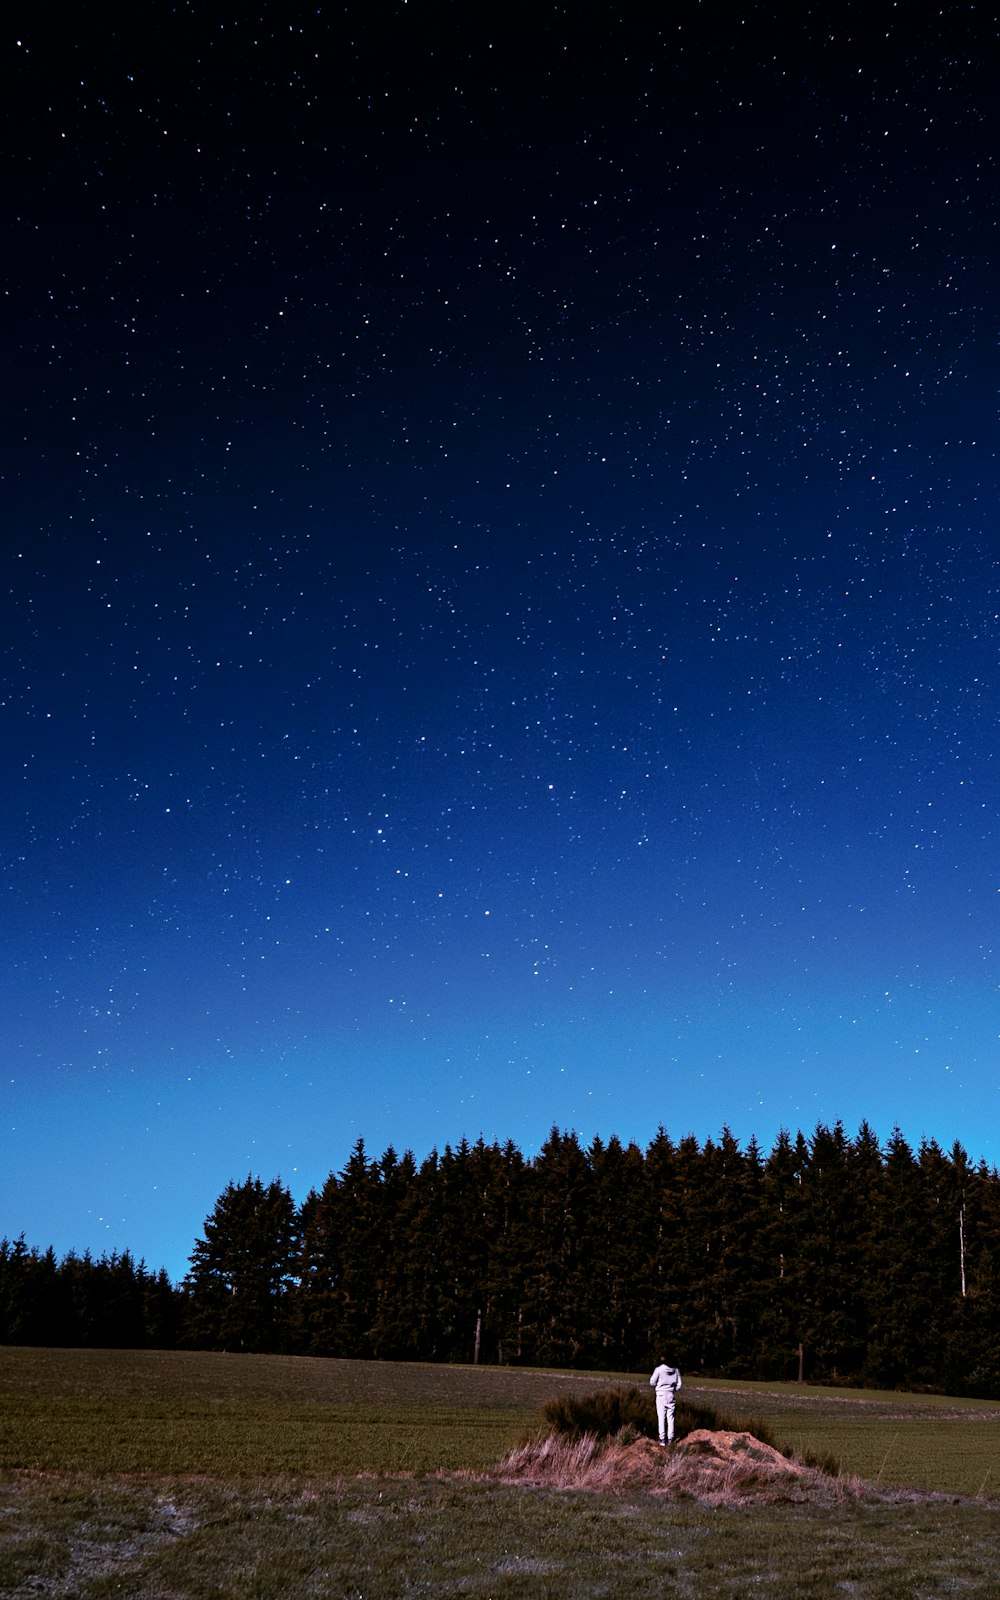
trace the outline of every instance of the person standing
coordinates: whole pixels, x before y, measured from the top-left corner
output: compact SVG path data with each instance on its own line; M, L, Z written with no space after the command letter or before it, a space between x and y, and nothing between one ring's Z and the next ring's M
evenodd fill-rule
M679 1369L668 1364L662 1358L650 1377L650 1386L655 1389L655 1395L659 1440L661 1446L672 1443L674 1438L676 1393L682 1388L682 1377Z

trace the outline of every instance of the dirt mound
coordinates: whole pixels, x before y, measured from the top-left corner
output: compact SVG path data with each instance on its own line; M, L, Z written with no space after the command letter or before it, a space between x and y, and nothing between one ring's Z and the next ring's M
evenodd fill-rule
M831 1504L856 1496L857 1487L790 1459L748 1433L715 1432L701 1428L668 1448L643 1437L627 1445L614 1440L549 1435L529 1441L500 1463L496 1475L504 1482L557 1488L624 1493L638 1489L666 1499L693 1499L709 1505L740 1505L792 1501Z
M672 1447L677 1455L695 1457L703 1461L712 1461L725 1466L736 1464L765 1466L775 1471L797 1476L805 1475L809 1469L782 1454L779 1450L761 1441L748 1432L732 1432L697 1429Z
M837 1481L784 1456L781 1452L748 1433L698 1429L666 1449L644 1438L628 1446L613 1447L618 1474L623 1482L638 1481L651 1492L672 1498L689 1497L714 1504L760 1501L829 1499L837 1489Z

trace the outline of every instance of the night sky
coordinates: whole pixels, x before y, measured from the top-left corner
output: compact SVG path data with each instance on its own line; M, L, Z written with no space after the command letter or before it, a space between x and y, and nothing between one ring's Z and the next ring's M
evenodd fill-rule
M495 1137L534 1155L552 1125L647 1143L656 1132L761 1139L839 1119L1000 1160L1000 826L998 786L1000 531L997 515L997 27L976 5L667 5L647 24L638 5L289 4L248 8L154 3L61 16L42 3L5 26L2 479L0 1234L63 1251L128 1249L176 1277L226 1183L279 1175L300 1200L365 1139L371 1155Z

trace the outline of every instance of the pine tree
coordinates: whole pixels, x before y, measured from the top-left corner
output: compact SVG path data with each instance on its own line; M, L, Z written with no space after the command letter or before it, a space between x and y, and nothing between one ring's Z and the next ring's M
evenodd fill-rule
M590 1182L588 1165L576 1134L553 1127L533 1164L527 1188L532 1238L532 1252L526 1263L521 1347L526 1360L543 1365L571 1365L578 1359L581 1348L579 1307L586 1297L584 1243L589 1221Z
M526 1209L526 1165L522 1152L509 1140L501 1147L491 1146L492 1190L490 1204L491 1245L489 1282L484 1308L482 1359L503 1363L519 1358L526 1271L529 1258L529 1225Z
M946 1392L1000 1399L1000 1173L982 1162L973 1170L962 1147L956 1144L952 1152L962 1203L963 1236L959 1243L964 1257L965 1292L959 1296L957 1311L951 1326L943 1375Z
M587 1365L624 1370L645 1363L649 1354L645 1319L639 1311L640 1286L645 1273L650 1241L647 1230L647 1184L643 1154L633 1142L626 1149L615 1136L606 1145L596 1138L587 1153L591 1177L590 1229L587 1244L586 1297L581 1318L582 1359Z
M22 1233L16 1241L0 1240L0 1342L10 1344L57 1346L74 1342L73 1309L53 1249L49 1246L44 1252L28 1247Z
M185 1341L198 1347L253 1352L275 1352L284 1349L287 1312L296 1259L298 1220L291 1194L278 1178L265 1186L259 1177L249 1176L242 1185L228 1184L205 1222L204 1237L196 1241L186 1285L188 1307Z
M414 1283L413 1263L421 1257L417 1167L411 1151L399 1158L391 1145L376 1166L378 1182L378 1207L381 1218L378 1257L379 1269L375 1278L370 1345L373 1354L380 1359L412 1360L426 1358L429 1352L426 1342L426 1316L422 1303L420 1270Z
M735 1200L737 1214L731 1226L728 1265L730 1284L730 1309L734 1330L734 1347L727 1364L727 1372L734 1377L753 1377L756 1372L755 1353L759 1343L764 1312L764 1300L755 1266L763 1218L764 1194L764 1159L755 1138L751 1137L739 1161Z
M673 1202L676 1219L667 1242L666 1262L674 1307L674 1348L683 1364L695 1370L712 1371L723 1349L722 1328L723 1311L717 1300L720 1240L718 1234L721 1170L714 1141L708 1138L702 1148L691 1134L678 1141L673 1167Z
M98 1262L91 1264L87 1294L89 1305L89 1320L88 1343L99 1348L143 1348L146 1342L145 1303L145 1266L140 1262L137 1266L129 1251L102 1256Z
M861 1272L867 1226L866 1208L855 1186L855 1164L842 1123L838 1121L832 1128L818 1123L809 1144L808 1162L803 1177L803 1198L799 1238L800 1284L800 1334L812 1377L839 1378L857 1371L864 1357L865 1320L864 1287Z
M868 1289L870 1329L866 1354L865 1379L882 1388L934 1382L941 1351L932 1347L928 1331L936 1319L935 1304L928 1297L923 1255L927 1221L920 1167L898 1126L888 1139L873 1221L871 1264Z
M143 1305L144 1341L147 1349L170 1350L176 1348L181 1329L182 1309L182 1297L172 1283L165 1269L160 1269L156 1274L146 1273L143 1285Z
M645 1187L644 1215L639 1226L645 1238L644 1262L639 1283L639 1316L644 1322L645 1364L653 1364L663 1356L684 1367L690 1367L695 1359L694 1343L686 1320L682 1322L682 1309L686 1303L690 1282L686 1267L688 1234L681 1187L679 1150L662 1124L645 1152Z
M389 1247L383 1200L382 1177L379 1163L368 1159L363 1139L358 1139L336 1187L334 1213L328 1224L335 1236L340 1268L337 1290L338 1319L335 1343L328 1353L363 1358L375 1355L372 1334L376 1320Z
M789 1133L782 1128L764 1164L761 1185L761 1220L751 1254L758 1276L758 1329L755 1363L759 1376L778 1379L793 1379L799 1370L799 1351L803 1341L800 1270L804 1169L808 1152L800 1134L794 1144Z
M296 1282L291 1292L288 1321L290 1348L296 1353L310 1355L341 1355L345 1353L340 1347L341 1319L340 1285L343 1267L339 1246L337 1216L338 1178L331 1172L320 1192L311 1189L298 1213L299 1247L296 1265Z
M699 1153L684 1140L679 1148L684 1183L683 1214L688 1245L687 1262L689 1281L684 1314L688 1320L688 1341L695 1343L697 1365L707 1372L726 1373L746 1370L751 1312L748 1261L756 1223L760 1171L745 1159L729 1128L724 1126L718 1142L708 1139Z
M516 1231L520 1214L518 1202L523 1162L510 1145L503 1151L495 1144L487 1146L481 1137L473 1147L463 1140L455 1152L446 1147L436 1174L436 1204L438 1220L437 1293L436 1315L446 1359L479 1362L496 1359L505 1341L510 1342L519 1295Z
M444 1246L444 1238L451 1228L446 1212L447 1201L441 1179L441 1157L435 1148L419 1166L404 1203L401 1218L401 1246L391 1265L388 1275L391 1299L398 1309L392 1315L399 1330L397 1347L404 1358L430 1360L445 1358L446 1333L442 1309L441 1280L447 1269L443 1258L452 1252Z

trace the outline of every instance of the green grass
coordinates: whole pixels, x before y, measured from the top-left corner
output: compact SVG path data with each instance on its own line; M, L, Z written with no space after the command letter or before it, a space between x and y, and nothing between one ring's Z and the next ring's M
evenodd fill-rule
M707 1382L700 1386L720 1408L747 1411L762 1417L777 1437L800 1454L833 1455L843 1471L885 1486L905 1486L957 1495L1000 1497L1000 1402L841 1389L755 1384L739 1385Z
M538 1421L540 1406L553 1394L585 1394L609 1384L609 1375L194 1353L62 1351L0 1348L0 1468L242 1477L289 1473L316 1475L485 1468ZM688 1381L682 1395L731 1413L761 1416L778 1442L802 1454L833 1455L843 1471L879 1482L963 1495L1000 1494L1000 1403L841 1390Z
M192 1353L63 1351L0 1348L0 1468L241 1477L288 1473L315 1475L482 1468L496 1460L537 1417L540 1405L556 1388L580 1384L578 1376L496 1369Z
M465 1597L469 1600L634 1600L638 1597L709 1596L732 1600L765 1593L769 1600L815 1600L852 1595L871 1600L911 1600L957 1594L969 1600L996 1600L996 1513L982 1506L882 1507L830 1511L778 1506L748 1513L681 1504L664 1506L644 1497L581 1495L436 1479L337 1479L308 1482L124 1484L111 1479L41 1481L25 1476L5 1486L0 1592L9 1600L56 1596L61 1600L254 1600L399 1600L403 1596Z
M640 1489L619 1495L511 1487L480 1475L533 1424L546 1397L609 1385L608 1374L575 1374L211 1355L0 1349L0 1592L6 1600L104 1600L113 1594L138 1600L389 1600L421 1595L528 1600L769 1595L769 1600L854 1595L870 1600L934 1600L946 1594L997 1600L996 1556L1000 1502L944 1499L832 1507L781 1505L743 1509L659 1500ZM860 1392L688 1382L685 1392L722 1410L762 1415L778 1439L839 1458L845 1472L962 1495L1000 1493L1000 1405Z

